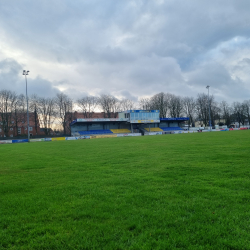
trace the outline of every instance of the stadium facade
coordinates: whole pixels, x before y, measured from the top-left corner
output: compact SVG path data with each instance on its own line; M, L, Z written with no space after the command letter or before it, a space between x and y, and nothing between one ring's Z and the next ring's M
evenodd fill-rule
M71 128L71 135L76 136L110 134L143 134L157 134L170 133L173 131L183 130L183 126L184 122L190 119L186 117L176 118L160 118L159 110L128 110L118 113L118 118L84 118L76 119L70 124Z

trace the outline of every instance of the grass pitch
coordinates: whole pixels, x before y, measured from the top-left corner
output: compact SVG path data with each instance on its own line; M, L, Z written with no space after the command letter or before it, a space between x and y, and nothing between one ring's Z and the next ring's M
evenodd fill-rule
M48 142L0 145L0 249L198 249L250 249L250 146L250 130L248 131L238 131L173 135L115 138L92 140Z

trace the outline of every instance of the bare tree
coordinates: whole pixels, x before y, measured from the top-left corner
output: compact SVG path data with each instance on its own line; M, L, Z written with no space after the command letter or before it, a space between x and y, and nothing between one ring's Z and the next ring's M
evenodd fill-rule
M244 105L242 103L238 102L234 102L232 105L233 112L233 116L236 122L237 121L239 125L240 128L241 124L244 125L245 116L244 111Z
M220 107L216 101L215 103L214 96L210 96L209 100L210 104L211 121L211 125L215 125L215 121L218 120L220 120L220 114L221 112Z
M57 110L57 114L61 125L63 129L63 133L66 134L70 133L70 124L73 120L74 119L73 108L73 102L71 98L70 98L66 95L62 93L58 94L57 94L55 102L56 102Z
M204 126L209 126L209 104L211 109L210 108L211 120L212 124L214 124L215 114L218 114L219 110L217 110L217 105L214 101L214 97L211 95L208 100L208 95L204 94L198 94L198 96L196 100L196 104L197 114L199 120L202 121Z
M38 134L38 129L40 124L39 120L39 116L41 112L39 112L39 97L36 95L31 95L30 102L30 109L32 113L33 111L34 115L34 121L35 129L35 133ZM45 129L46 131L49 129ZM45 100L41 101L44 102L44 101ZM50 103L51 105L53 104L51 103ZM52 106L51 110L53 108ZM54 104L53 105L54 107ZM53 112L54 114L54 111Z
M17 100L17 96L15 92L10 91L6 90L2 90L1 92L0 90L0 126L4 133L7 138L9 135L9 131L11 127L14 127L14 122L13 118L16 100Z
M196 110L196 102L194 98L192 97L186 97L184 98L183 99L183 109L186 116L189 117L188 125L194 126Z
M116 118L116 112L119 111L119 102L117 98L111 95L101 95L99 99L99 105L103 111L104 113L104 117L111 118L111 117L112 112Z
M145 110L151 109L151 107L150 98L141 98L139 101L139 105L140 109Z
M116 102L114 104L112 108L112 112L114 116L114 118L117 118L118 116L118 112L122 111L121 108L121 104L120 100L116 98Z
M231 123L231 118L232 110L228 103L225 101L223 101L219 104L220 108L221 118L224 119L226 125L229 126Z
M22 94L18 96L17 97L14 102L14 113L13 111L14 128L17 135L18 133L18 127L20 123L27 120L27 114L26 110L27 108L26 103L26 99L24 95Z
M135 104L134 103L132 100L128 99L124 99L120 101L120 111L123 111L130 110L134 109Z
M85 118L91 118L98 104L98 98L93 96L87 96L82 98L81 98L77 100L77 104L80 108L83 113Z
M55 120L56 115L55 104L55 100L51 98L39 98L35 97L36 99L33 103L33 110L35 110L35 108L39 116L41 121L41 125L43 126L45 134L48 135L49 135L51 128Z
M181 117L182 113L183 113L183 101L181 97L180 96L176 96L172 94L170 96L168 108L168 115L171 117Z
M248 124L250 124L250 100L246 100L243 102L243 106L244 114L248 121Z
M166 117L169 105L169 103L171 96L170 94L166 94L162 92L157 94L156 94L150 98L150 108L155 110L159 110L161 119Z

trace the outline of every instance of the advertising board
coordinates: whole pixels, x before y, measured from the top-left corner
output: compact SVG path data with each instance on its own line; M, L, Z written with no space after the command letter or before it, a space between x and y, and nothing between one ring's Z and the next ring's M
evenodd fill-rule
M12 143L19 143L28 142L28 139L19 139L15 140L12 140Z
M31 139L30 142L38 142L45 141L45 139L44 138L40 138L38 139Z
M8 144L12 143L12 140L2 140L1 139L0 144Z
M226 129L222 129L219 131L229 131L229 129L227 128Z
M162 135L162 132L145 132L144 135Z
M86 139L90 139L90 136L77 136L75 137L66 137L65 140L77 140Z
M126 133L124 134L117 134L117 137L121 137L134 136L141 136L141 133Z
M52 138L52 141L64 141L65 139L65 137L55 137L57 138Z
M105 138L117 137L116 133L115 135L113 134L114 135L110 134L112 135L100 135L90 136L90 139Z
M65 140L78 140L78 137L65 137Z

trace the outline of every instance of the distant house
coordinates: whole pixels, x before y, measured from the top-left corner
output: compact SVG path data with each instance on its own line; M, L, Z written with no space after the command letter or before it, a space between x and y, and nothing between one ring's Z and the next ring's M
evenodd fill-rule
M27 113L19 113L15 114L7 115L0 117L0 137L14 137L23 135L27 135L28 131L27 128ZM31 137L37 135L41 135L39 119L38 120L37 114L33 113L29 113L29 132Z

